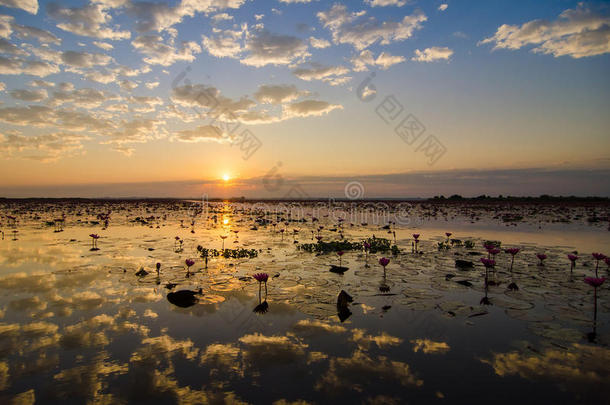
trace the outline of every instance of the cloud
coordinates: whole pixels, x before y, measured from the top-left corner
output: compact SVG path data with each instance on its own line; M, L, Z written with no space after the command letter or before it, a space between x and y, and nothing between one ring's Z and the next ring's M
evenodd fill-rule
M81 68L87 68L95 66L103 65L107 65L113 61L113 58L108 55L97 53L92 53L72 51L66 51L61 54L61 58L62 62L69 66Z
M147 87L149 89L153 89L159 86L160 83L157 81L155 82L151 82L145 83L145 87Z
M299 97L300 93L296 86L292 85L261 85L253 95L256 100L262 103L279 104L292 101Z
M192 107L200 107L205 108L203 112L217 118L231 121L235 120L239 113L245 112L255 105L255 102L246 97L241 97L240 99L234 100L221 95L220 91L214 87L199 84L195 85L187 85L175 87L172 91L171 100L178 105Z
M38 28L30 26L26 26L18 24L12 22L12 17L10 17L10 27L11 31L15 32L16 36L23 40L35 39L39 42L44 43L52 43L58 45L61 43L61 39L49 32L45 30Z
M107 24L111 21L111 17L105 5L92 3L81 7L73 7L75 8L63 7L57 3L49 3L46 8L48 15L61 22L56 26L65 31L78 35L102 39L117 40L128 39L131 35L129 31L122 31L117 27L109 27Z
M138 83L128 80L124 79L126 80L120 80L118 83L119 86L122 90L130 92L131 91L138 87Z
M51 99L49 101L49 105L57 106L69 103L73 104L74 106L88 109L96 107L107 101L117 100L118 96L100 90L89 88L83 88L75 90L71 88L66 88L68 89L53 92Z
M38 10L38 0L0 0L0 5L8 7L21 9L31 14L37 14Z
M232 20L233 18L233 16L232 16L227 13L219 13L211 17L215 22L226 21Z
M323 49L331 46L330 42L325 39L320 38L310 37L309 40L312 47L320 49Z
M422 51L418 49L415 50L415 56L411 58L413 61L426 62L432 62L440 60L449 60L453 54L452 50L446 47L430 47L432 48L427 48Z
M310 55L307 51L307 45L299 38L293 36L270 33L271 32L263 31L251 36L246 43L245 49L249 54L239 62L243 64L251 66L260 67L270 64L275 65L287 65L299 60L303 60Z
M331 358L329 368L315 384L315 389L321 391L336 392L342 390L355 390L359 392L364 390L373 382L379 380L392 383L397 383L403 386L408 386L421 387L423 384L423 380L419 379L411 370L408 364L403 362L389 360L387 357L381 356L374 358L362 351L358 350L353 353L350 357L339 357Z
M365 0L365 3L372 7L378 7L395 6L400 7L404 6L407 2L406 0Z
M0 53L25 56L27 53L12 43L2 38L0 38Z
M57 127L63 130L98 132L113 128L111 121L103 119L99 119L87 113L61 109L55 109L45 106L34 106L30 105L25 107L8 107L0 108L0 121L9 124L21 126L44 127Z
M514 50L534 44L532 52L537 53L550 54L556 57L568 55L574 58L580 58L610 53L610 17L598 14L581 4L575 9L568 9L562 12L557 20L549 21L540 19L527 22L520 26L503 24L499 27L494 35L479 42L479 44L494 44L494 49L509 49Z
M18 157L45 162L50 162L55 161L62 157L70 156L83 153L83 141L90 138L81 134L59 133L34 136L27 136L19 134L0 135L0 154L10 157Z
M332 35L334 42L338 44L350 44L357 49L362 50L373 44L378 42L383 45L387 45L395 41L400 41L410 38L415 30L420 29L421 24L428 19L421 11L417 11L413 14L404 16L402 20L397 22L387 21L379 21L374 17L362 18L366 13L365 11L355 12L349 12L346 6L339 4L334 4L331 9L325 12L318 12L317 15L320 22L324 27L329 29Z
M44 77L59 72L59 68L55 65L49 64L45 62L35 61L28 61L17 58L10 58L10 59L0 56L0 74L9 75L20 75L24 74L33 76Z
M127 7L127 13L136 19L135 29L139 32L157 31L159 32L170 29L174 25L181 22L185 16L192 17L197 13L209 13L229 8L236 9L240 7L246 0L183 0L174 6L171 6L165 3L137 2L130 2Z
M243 37L247 32L247 26L243 25L240 30L230 30L218 31L216 36L208 36L202 35L202 46L212 55L220 58L225 57L237 58L242 53L244 49L242 42Z
M342 105L327 103L329 102L314 100L304 100L306 101L297 102L289 104L285 106L285 112L288 117L298 117L319 116L324 115L336 109L343 109Z
M194 61L195 55L201 52L201 47L196 43L192 41L187 42L183 42L179 48L175 48L172 43L168 44L164 43L162 37L158 35L148 35L136 37L132 43L134 48L145 55L144 62L150 64L156 64L164 66L169 66L178 61Z
M415 352L421 351L426 354L445 354L450 350L450 346L445 342L439 342L433 341L429 339L416 339L409 341L414 345L413 350Z
M39 102L45 100L47 97L47 91L43 89L31 90L14 90L10 92L11 96L16 99L29 102Z
M93 41L93 44L98 47L104 50L108 51L113 49L113 45L105 42L97 41Z
M200 142L216 142L220 143L224 141L228 140L228 137L224 136L222 130L216 126L210 125L205 125L203 126L199 126L191 130L187 130L179 131L173 135L172 140L183 142L193 143Z
M351 58L351 62L353 63L354 67L353 66L354 71L364 71L368 70L368 66L376 66L382 69L387 69L395 64L401 63L405 61L405 58L402 56L395 56L385 52L380 53L377 58L374 58L373 53L369 50L364 50L359 54Z
M314 0L278 0L281 2L287 4L308 3L312 2Z
M440 5L439 5L438 9L439 11L443 11L447 10L448 6L449 5L444 3Z
M312 63L308 65L311 67L300 67L293 70L293 74L297 77L306 81L331 79L329 78L335 77L342 76L349 72L349 69L343 66L326 66L316 63Z

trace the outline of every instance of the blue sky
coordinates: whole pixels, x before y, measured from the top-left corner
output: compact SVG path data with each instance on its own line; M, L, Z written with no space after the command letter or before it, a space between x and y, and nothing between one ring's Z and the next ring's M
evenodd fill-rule
M463 194L587 194L610 195L610 183L604 175L610 167L609 105L610 101L610 8L606 2L542 1L426 1L378 0L344 2L306 1L185 0L147 3L129 0L104 0L64 2L0 0L0 170L12 174L0 181L0 195L13 196L63 195L92 196L106 195L191 196L203 193L222 196L276 197L286 195L290 185L301 185L309 196L343 195L345 183L361 181L368 197L428 196L463 190ZM269 189L262 181L271 172L280 174L286 185ZM413 125L420 129L401 138L394 130L400 121ZM513 180L525 176L534 182L524 189ZM371 79L365 90L368 102L357 91L365 79ZM465 172L477 174L477 184L463 181ZM455 181L428 184L428 175ZM498 187L498 172L511 179Z

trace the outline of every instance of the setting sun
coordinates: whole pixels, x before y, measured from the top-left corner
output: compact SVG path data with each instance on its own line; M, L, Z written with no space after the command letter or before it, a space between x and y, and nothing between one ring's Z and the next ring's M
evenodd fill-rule
M223 174L222 179L226 182L228 182L230 179L231 178L229 174Z

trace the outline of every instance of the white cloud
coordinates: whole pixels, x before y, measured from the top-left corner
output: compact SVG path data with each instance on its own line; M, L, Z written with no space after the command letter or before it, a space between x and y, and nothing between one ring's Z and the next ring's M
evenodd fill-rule
M225 21L232 20L233 18L233 16L232 16L227 13L218 13L211 17L215 22Z
M192 41L186 42L182 42L179 48L174 47L172 41L168 44L164 43L162 37L158 35L148 35L136 37L132 43L134 48L145 55L144 62L151 64L156 64L164 66L169 66L178 61L194 61L195 55L201 52L201 47L196 43Z
M285 106L285 112L287 117L298 117L319 116L327 114L332 111L336 109L343 109L342 105L327 103L329 102L314 100L304 100L306 101L297 102L289 104Z
M60 91L54 91L50 100L48 105L57 106L70 103L74 106L87 109L96 107L107 101L117 100L118 96L96 89L88 88L74 89L73 85L69 84L60 86Z
M34 136L27 136L17 133L5 135L0 134L0 154L9 157L17 157L44 162L52 162L57 160L62 157L70 156L84 153L82 142L89 139L88 137L80 134L63 133L57 133Z
M101 4L89 4L82 7L67 8L55 3L49 3L47 6L47 14L61 22L56 26L65 31L78 35L102 39L116 40L127 39L131 36L129 31L120 30L118 27L109 27L107 24L111 21L111 17L105 5Z
M365 3L372 7L377 7L394 6L401 7L405 5L406 4L406 0L365 0Z
M192 107L200 107L206 110L201 113L211 113L212 116L231 121L236 119L240 113L245 112L255 105L256 103L246 97L235 100L229 98L222 95L219 90L214 87L198 84L194 85L189 85L179 86L172 89L171 100L178 105Z
M119 87L123 90L128 92L133 90L138 87L138 83L128 80L125 79L118 82Z
M312 37L309 38L312 47L320 49L323 49L331 46L330 42L324 39Z
M300 67L293 70L293 74L299 78L306 81L317 80L323 80L331 77L335 77L344 75L349 72L349 69L343 66L326 66L316 63L311 63L309 67Z
M11 23L11 28L16 34L20 39L25 40L34 39L42 43L52 43L58 45L61 43L61 39L49 32L45 30L38 28L30 26L26 26L14 23Z
M299 97L302 93L293 85L261 85L253 95L256 100L262 103L279 104L292 101Z
M112 57L104 54L96 53L92 53L72 51L66 51L61 54L61 58L63 63L70 66L80 68L87 68L95 66L102 66L107 65L113 61Z
M440 5L439 4L438 10L443 11L447 10L448 6L449 5L444 3Z
M42 101L46 99L48 95L46 89L27 90L29 89L22 89L20 90L14 90L10 92L11 96L16 99L29 102L38 102Z
M0 0L0 5L8 7L21 9L31 14L37 14L38 10L38 0Z
M380 53L377 58L374 58L373 53L369 50L364 50L359 54L354 56L351 60L354 66L354 71L364 71L368 70L368 66L375 66L379 67L384 70L395 64L397 64L405 61L405 58L402 56L395 56L385 52Z
M19 75L23 74L44 77L59 72L59 68L55 65L50 64L38 61L27 61L17 58L10 58L10 59L0 56L0 74L11 75Z
M535 45L532 51L536 53L550 54L556 57L568 55L574 58L580 58L610 53L610 17L598 14L585 7L581 4L575 9L568 9L561 13L556 21L538 20L529 21L519 26L505 24L499 27L493 36L482 40L479 44L491 43L495 45L493 49L518 49L530 45Z
M418 49L415 50L415 56L411 58L413 61L426 62L432 62L440 60L449 60L453 54L452 50L446 47L430 47L432 48L427 48L422 51Z
M93 44L99 48L108 51L113 49L113 45L105 42L97 41L93 41Z
M243 52L244 48L241 42L247 31L247 26L243 25L241 29L237 30L229 30L219 31L215 37L202 35L202 41L203 47L212 55L220 58L227 57L236 58Z
M309 3L313 1L314 0L278 0L281 2L287 4L305 3Z
M387 45L392 42L404 40L411 37L414 31L421 28L421 23L428 19L421 11L417 11L413 14L404 16L403 19L397 22L387 21L379 21L374 17L362 18L366 13L365 11L357 12L349 12L346 6L339 4L334 4L330 10L317 13L318 19L322 25L330 30L335 43L340 44L350 44L357 49L362 50L373 44L378 42L383 45Z
M169 29L174 25L181 22L185 16L192 17L198 13L209 13L218 11L224 9L238 9L246 0L183 0L174 6L171 6L165 3L137 2L130 2L127 8L127 13L134 17L136 21L136 31L141 32L156 31L160 32Z
M145 83L145 86L149 89L153 89L159 86L160 83L157 81L155 82L151 82Z
M0 38L0 53L16 55L24 56L28 54L27 53L12 43L6 40L7 39Z
M30 82L30 86L35 87L39 87L50 88L55 86L55 83L37 79Z
M216 142L220 143L229 140L229 137L223 136L223 133L221 129L215 126L211 125L206 125L202 126L199 126L194 129L190 130L185 130L176 132L172 137L172 140L183 142L193 143L200 142Z
M292 36L271 33L264 31L250 37L246 43L247 56L239 61L243 64L257 67L261 67L269 64L276 65L287 65L306 58L310 55L307 51L307 45L299 38Z
M11 26L14 19L14 17L7 15L0 15L0 38L4 38L6 39L10 38L11 35L13 31Z

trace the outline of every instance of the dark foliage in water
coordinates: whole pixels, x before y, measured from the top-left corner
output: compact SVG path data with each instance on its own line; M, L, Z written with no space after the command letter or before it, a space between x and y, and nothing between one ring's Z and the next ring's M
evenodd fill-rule
M300 249L310 253L324 253L342 251L359 250L363 249L363 242L353 242L341 240L327 242L320 240L319 242L300 245ZM391 241L388 239L372 237L366 240L370 245L369 251L370 253L385 252L391 249Z
M243 248L233 249L226 249L222 250L203 248L200 244L197 248L197 250L203 259L211 257L237 258L253 258L258 256L259 251L255 249L247 249Z

